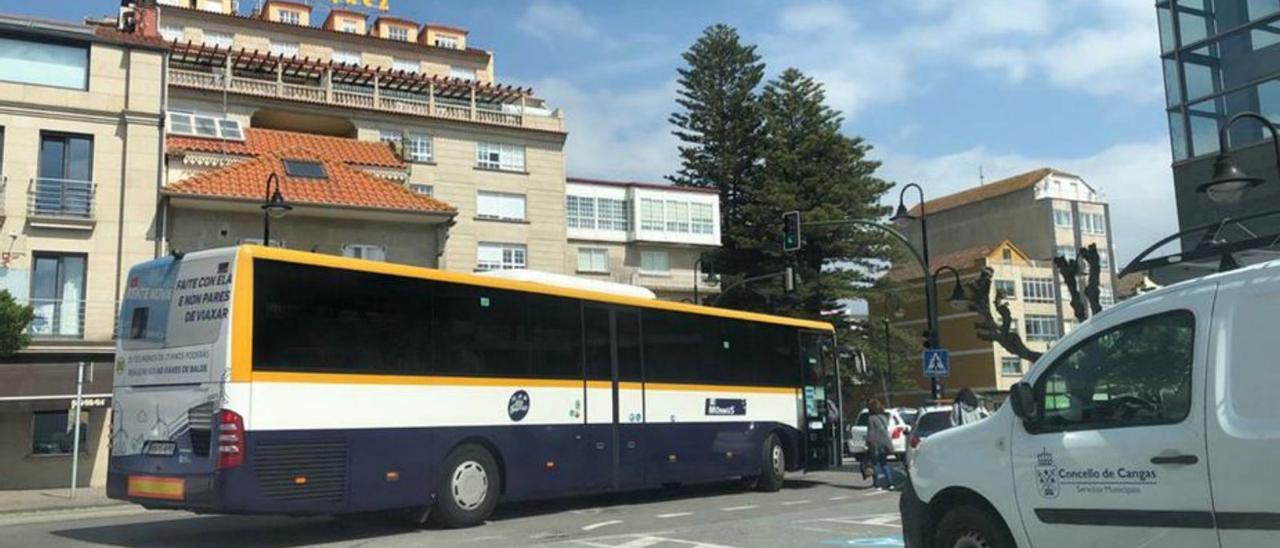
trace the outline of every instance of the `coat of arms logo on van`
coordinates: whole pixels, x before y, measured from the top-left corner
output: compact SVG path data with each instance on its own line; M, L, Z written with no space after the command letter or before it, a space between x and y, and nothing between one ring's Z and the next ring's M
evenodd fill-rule
M1040 495L1044 498L1052 499L1057 498L1060 492L1060 487L1058 475L1058 468L1054 463L1054 456L1046 450L1042 448L1042 452L1037 455L1037 462L1035 470L1038 482L1038 490Z

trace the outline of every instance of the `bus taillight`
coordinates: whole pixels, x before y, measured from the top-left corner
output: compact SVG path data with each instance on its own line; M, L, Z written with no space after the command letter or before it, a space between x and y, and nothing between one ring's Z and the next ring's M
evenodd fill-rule
M244 425L242 417L233 411L224 409L218 415L218 469L225 469L239 466L243 463L245 450L244 431Z

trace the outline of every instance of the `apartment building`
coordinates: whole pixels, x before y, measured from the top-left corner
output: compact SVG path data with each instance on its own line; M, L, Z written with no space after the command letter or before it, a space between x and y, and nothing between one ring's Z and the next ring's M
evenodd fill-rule
M565 185L567 234L569 247L564 271L580 276L642 286L652 290L660 299L693 302L695 283L700 301L719 293L719 283L699 273L699 261L705 252L721 245L719 199L716 190L648 183L613 181L570 177Z
M171 49L166 75L169 99L167 132L234 150L260 129L293 135L271 141L282 147L260 152L279 155L316 135L381 145L395 151L397 165L355 165L334 156L334 169L347 168L388 181L434 201L417 218L424 234L435 234L446 224L448 238L422 237L414 246L432 239L439 257L435 266L460 271L527 268L562 273L566 263L564 143L566 135L562 115L529 89L497 83L493 53L472 46L466 29L380 14L374 16L338 5L324 11L307 2L267 0L251 13L239 13L232 2L209 0L164 0L157 4L159 34ZM345 202L295 211L272 227L296 233L279 241L289 247L332 252L344 245L385 246L388 260L399 260L392 248L407 246L406 234L388 233L383 244L374 234L359 235L360 241L340 241L334 233L312 241L308 224L289 225L302 219L348 219L350 211L368 206ZM250 238L232 223L223 238L220 223L190 222L201 235L185 237L181 218L172 225L172 243L200 244ZM168 191L173 211L192 210L198 204ZM301 187L286 182L281 192L288 203L301 198ZM170 170L170 184L179 184L194 163ZM218 206L187 216L187 221L211 217ZM211 144L199 153L205 161L216 155ZM450 220L437 214L452 211Z
M981 246L932 257L934 267L949 266L959 271L962 285L971 283L985 267L993 270L992 297L998 291L1009 305L1014 326L1030 349L1043 351L1076 326L1069 304L1071 298L1062 285L1055 282L1054 266L1046 261L1033 259L1010 241L1005 240L996 244ZM962 387L969 387L980 393L992 394L1004 392L1021 377L1028 363L1004 350L999 344L980 340L973 325L979 318L973 311L952 309L946 302L954 287L954 275L944 274L938 278L940 344L951 352L951 375L941 381L948 393ZM921 332L927 328L923 276L915 264L894 267L888 275L898 299L881 299L870 302L872 316L891 318L891 325L906 332ZM923 376L922 368L912 368L916 388L895 394L894 402L920 402L929 397L929 380ZM905 352L916 352L920 348L907 348Z
M3 176L0 215L0 287L35 310L31 346L15 355L0 359L0 455L0 490L69 485L75 422L81 422L79 485L104 483L116 311L128 265L153 258L157 251L153 225L156 218L156 197L164 176L162 169L165 47L161 42L108 26L92 28L79 24L0 16L0 172ZM86 403L77 410L73 405L80 362L90 363L91 381L85 384ZM155 22L145 17L134 22L141 29Z
M1098 190L1081 177L1050 168L1041 168L930 200L924 204L929 232L929 249L934 258L1009 240L1031 259L1049 264L1055 256L1075 257L1078 249L1097 244L1104 273L1101 277L1102 302L1107 305L1114 300L1115 275L1117 268L1113 260L1113 240L1108 205ZM919 243L921 222L913 221L900 226L912 240ZM921 208L917 205L910 213L918 217Z

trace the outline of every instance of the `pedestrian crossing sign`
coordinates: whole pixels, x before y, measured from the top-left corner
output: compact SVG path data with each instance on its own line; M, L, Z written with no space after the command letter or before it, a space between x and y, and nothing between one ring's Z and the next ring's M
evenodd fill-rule
M936 378L947 377L950 371L949 358L949 350L940 348L938 349L926 349L923 353L923 368L924 376L931 378Z

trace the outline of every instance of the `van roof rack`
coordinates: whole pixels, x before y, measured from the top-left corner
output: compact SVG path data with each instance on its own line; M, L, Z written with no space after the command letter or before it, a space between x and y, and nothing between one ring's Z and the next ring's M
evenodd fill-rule
M1245 222L1267 217L1280 216L1280 209L1234 218L1225 218L1220 221L1189 228L1162 239L1146 249L1121 270L1119 276L1145 271L1179 269L1196 277L1210 273L1230 271L1242 266L1280 257L1280 233L1258 235L1246 226ZM1175 240L1191 241L1197 237L1195 247L1183 252L1148 258L1156 250ZM1244 235L1244 239L1230 240L1225 237L1228 231L1237 232ZM1176 276L1181 279L1188 276Z

